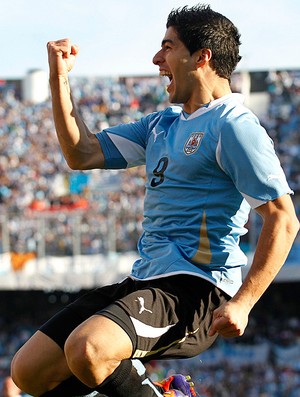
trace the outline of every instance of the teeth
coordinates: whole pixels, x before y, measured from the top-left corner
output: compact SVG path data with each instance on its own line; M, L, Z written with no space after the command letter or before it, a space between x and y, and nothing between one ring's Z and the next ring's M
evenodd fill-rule
M172 74L170 72L163 70L161 71L160 72L160 76L164 77L168 77L171 81L172 77Z
M165 70L161 70L163 71L160 71L160 75L163 76L169 76L173 75L169 72Z

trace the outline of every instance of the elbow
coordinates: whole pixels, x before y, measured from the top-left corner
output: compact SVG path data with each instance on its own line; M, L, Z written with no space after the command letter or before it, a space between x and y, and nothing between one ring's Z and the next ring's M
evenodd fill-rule
M285 231L286 235L290 241L294 241L299 231L299 221L295 213L291 212L293 213L282 213L277 221L282 225L282 227ZM276 222L276 220L273 221Z
M276 230L276 225L283 230L285 230L286 235L293 240L295 239L299 231L299 220L296 214L295 208L290 197L291 196L284 196L280 201L274 200L275 205L271 207L270 216L269 220L275 227Z
M89 170L97 168L103 168L104 164L104 156L100 146L97 138L91 134L90 139L86 139L81 141L65 144L64 141L61 145L63 154L66 161L71 170L81 171L85 170Z
M65 159L67 163L67 164L71 170L78 171L83 170L83 169L79 161L75 159L71 158L69 158L65 157Z
M82 171L94 169L99 169L103 168L103 161L101 161L101 157L97 158L93 157L92 155L86 156L77 153L77 155L73 156L65 156L65 159L70 169L76 171Z
M296 215L294 215L289 221L287 225L288 231L295 239L299 231L299 221Z

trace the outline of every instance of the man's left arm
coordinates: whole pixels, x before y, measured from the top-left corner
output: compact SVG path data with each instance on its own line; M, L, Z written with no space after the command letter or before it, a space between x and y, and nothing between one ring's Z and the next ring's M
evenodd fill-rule
M272 282L283 265L289 253L295 238L299 230L299 224L290 195L288 194L259 206L256 210L263 219L263 224L254 257L252 265L241 287L234 297L214 311L212 324L208 335L213 335L217 333L225 337L235 337L243 335L248 322L249 313L253 307Z

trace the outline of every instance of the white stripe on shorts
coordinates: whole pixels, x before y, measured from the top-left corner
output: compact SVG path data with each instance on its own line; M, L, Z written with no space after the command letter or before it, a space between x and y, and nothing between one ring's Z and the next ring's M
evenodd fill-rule
M130 317L131 320L135 329L137 335L142 337L155 338L160 336L166 333L169 329L175 325L175 324L170 325L161 328L153 327L142 322L132 317Z

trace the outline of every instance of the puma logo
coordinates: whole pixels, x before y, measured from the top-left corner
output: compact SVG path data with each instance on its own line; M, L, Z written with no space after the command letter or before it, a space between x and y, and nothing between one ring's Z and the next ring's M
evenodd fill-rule
M146 311L150 313L154 313L150 310L145 308L145 301L143 297L137 297L137 301L139 302L140 306L139 314L144 313L142 312Z
M154 142L156 142L156 140L159 135L164 133L164 131L163 130L157 133L156 130L156 128L154 128L153 131L154 138Z

